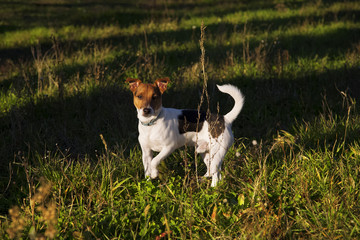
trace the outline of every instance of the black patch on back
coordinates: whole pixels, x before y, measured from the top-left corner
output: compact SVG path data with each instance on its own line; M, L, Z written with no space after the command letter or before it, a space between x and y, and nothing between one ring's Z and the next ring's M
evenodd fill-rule
M224 118L222 115L214 114L210 114L209 118L206 116L206 112L201 111L199 112L196 110L182 110L182 114L178 116L179 125L178 128L180 134L183 134L187 132L200 132L203 126L203 123L206 119L209 123L209 127L210 125L209 131L211 135L213 138L217 138L220 134L224 132L225 127L225 123Z
M206 119L206 113L201 111L199 112L196 110L182 110L182 114L178 116L179 124L179 129L178 129L180 134L183 134L187 132L194 132L198 131L198 132L202 129L203 123Z

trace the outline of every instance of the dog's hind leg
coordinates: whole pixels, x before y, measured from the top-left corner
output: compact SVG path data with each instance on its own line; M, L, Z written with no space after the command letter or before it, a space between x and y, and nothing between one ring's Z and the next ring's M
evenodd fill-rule
M219 180L221 180L221 166L226 153L226 149L222 148L221 148L215 153L210 158L210 176L212 176L212 181L211 186L214 187L216 186Z

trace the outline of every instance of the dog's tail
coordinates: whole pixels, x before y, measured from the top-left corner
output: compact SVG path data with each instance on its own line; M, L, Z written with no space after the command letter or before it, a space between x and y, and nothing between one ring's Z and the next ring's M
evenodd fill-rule
M230 123L231 123L236 119L240 112L243 106L244 102L244 97L240 90L236 87L232 85L228 84L220 86L218 84L217 86L218 88L221 92L229 94L235 101L235 104L231 111L225 115L224 116L225 119Z

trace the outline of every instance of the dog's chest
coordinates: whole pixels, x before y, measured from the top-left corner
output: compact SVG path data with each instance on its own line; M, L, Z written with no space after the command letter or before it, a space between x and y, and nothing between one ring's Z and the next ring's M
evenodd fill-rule
M153 151L160 152L164 146L173 145L178 145L179 138L179 134L175 131L173 130L174 126L168 122L164 123L163 121L159 120L157 123L152 126L143 126L139 125L139 141L141 145L145 145L153 150Z

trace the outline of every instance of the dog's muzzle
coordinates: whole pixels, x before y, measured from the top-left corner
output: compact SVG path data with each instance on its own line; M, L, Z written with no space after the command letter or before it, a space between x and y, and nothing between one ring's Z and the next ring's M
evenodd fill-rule
M146 115L150 114L152 111L152 109L150 108L144 108L143 110L143 114Z

